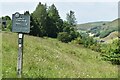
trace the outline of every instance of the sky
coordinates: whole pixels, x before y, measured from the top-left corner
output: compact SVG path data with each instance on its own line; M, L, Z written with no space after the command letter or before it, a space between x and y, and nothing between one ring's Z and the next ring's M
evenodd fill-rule
M50 6L51 4L55 4L56 7L59 12L60 17L64 20L66 20L66 13L67 13L71 10L75 12L75 16L78 24L86 23L88 22L105 21L111 21L118 18L118 1L116 0L102 0L98 1L98 0L97 1L93 0L89 1L88 0L84 0L84 3L83 0L71 0L67 1L69 0L64 1L60 0L33 0L35 1L31 0L32 1L25 0L27 1L19 0L21 1L17 0L18 1L12 0L1 0L0 3L0 17L2 16L9 15L11 18L13 13L18 12L22 14L25 12L23 11L30 11L31 14L35 9L39 2L41 2L43 4L47 3L47 6Z

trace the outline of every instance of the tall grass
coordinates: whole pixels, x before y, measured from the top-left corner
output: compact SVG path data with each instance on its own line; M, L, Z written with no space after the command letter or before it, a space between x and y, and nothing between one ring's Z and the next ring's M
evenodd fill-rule
M24 38L24 45L23 64L23 73L22 77L25 78L48 78L114 78L118 77L118 70L117 66L101 60L100 53L95 52L89 49L87 49L79 45L78 45L63 43L55 39L47 38L42 38L25 35ZM18 49L18 45L17 41L18 35L14 33L10 33L3 32L2 47L2 56L3 54L2 63L2 70L3 78L15 78L17 77L16 72L17 61Z

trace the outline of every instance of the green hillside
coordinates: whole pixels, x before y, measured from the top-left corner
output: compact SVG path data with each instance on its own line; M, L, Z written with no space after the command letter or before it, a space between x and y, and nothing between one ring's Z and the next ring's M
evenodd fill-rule
M79 31L81 31L82 30L87 32L90 33L94 34L96 37L104 38L108 36L111 32L118 31L118 20L120 19L115 19L115 20L107 22L102 21L100 22L96 22L81 24L77 25L78 32Z
M118 39L118 32L116 31L112 32L107 36L108 37L102 38L100 39L103 40L108 43L109 43L111 42L111 44L113 40Z
M82 30L86 31L91 29L92 28L96 27L97 26L98 27L103 25L104 24L110 23L107 21L101 21L99 22L91 22L82 24L78 24L77 26L78 30Z
M58 39L46 38L42 38L25 35L24 38L24 46L23 65L23 77L26 78L36 78L40 77L47 78L79 78L77 77L84 78L114 78L118 77L118 69L116 65L113 65L108 62L101 60L100 53L92 51L92 50L85 48L80 45L71 44L63 43L57 40ZM2 34L2 70L3 78L15 78L16 76L17 54L18 50L17 40L18 36L16 33L4 32Z

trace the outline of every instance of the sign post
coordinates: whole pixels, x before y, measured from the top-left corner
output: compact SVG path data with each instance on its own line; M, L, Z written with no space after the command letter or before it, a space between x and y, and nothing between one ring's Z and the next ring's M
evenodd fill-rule
M17 66L17 74L18 78L21 78L22 77L22 73L23 61L23 45L24 37L24 33L29 33L30 31L30 15L28 14L21 14L17 12L16 13L12 15L12 32L17 32L18 34L18 51Z
M23 60L23 42L24 34L22 33L18 33L18 37L19 35L18 40L18 47L19 45L18 53L18 57L17 68L17 72L18 78L21 78L22 74L22 70Z

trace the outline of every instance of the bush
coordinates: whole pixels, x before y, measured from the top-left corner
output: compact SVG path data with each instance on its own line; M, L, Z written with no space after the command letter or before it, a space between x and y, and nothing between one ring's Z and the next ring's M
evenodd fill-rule
M93 38L88 36L89 37L82 37L82 42L84 46L85 47L91 48L90 47L91 45L96 44L96 42Z
M11 31L12 27L12 21L10 20L6 20L6 25L3 25L2 23L2 31Z
M100 45L101 44L94 44L90 46L90 50L91 49L97 52L101 52Z
M104 60L111 61L112 64L116 64L119 65L120 63L120 48L118 42L118 40L114 40L116 41L112 41L114 42L110 44L105 44L101 46L101 51L103 54L102 55Z
M78 33L74 31L70 31L70 36L71 40L73 40L78 37L77 34Z
M71 41L71 39L70 35L66 32L60 32L57 37L58 40L63 42L67 43Z
M81 37L79 33L74 30L74 28L66 27L62 30L65 32L62 32L58 33L58 37L57 35L58 40L59 40L63 42L67 42L65 43L70 42L71 42L71 41L76 39L77 37Z
M78 37L74 40L72 40L72 43L78 44L82 44L82 40L81 37Z
M111 64L115 64L120 65L120 53L119 49L118 49L114 50L114 51L110 56L111 59L109 60L113 63Z

